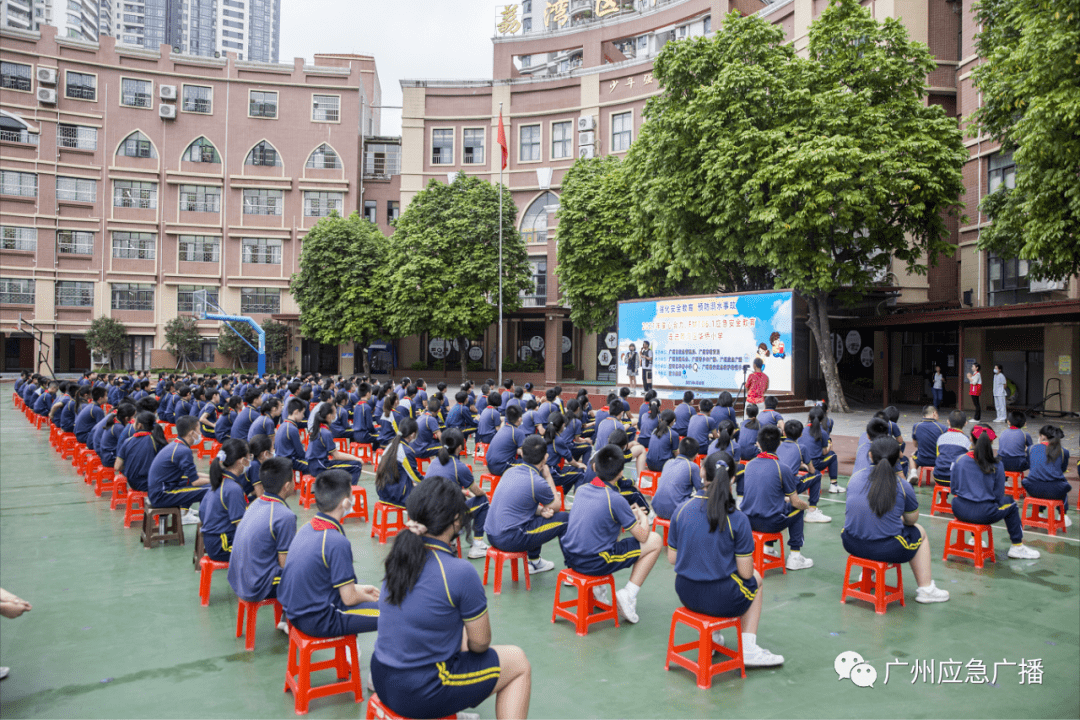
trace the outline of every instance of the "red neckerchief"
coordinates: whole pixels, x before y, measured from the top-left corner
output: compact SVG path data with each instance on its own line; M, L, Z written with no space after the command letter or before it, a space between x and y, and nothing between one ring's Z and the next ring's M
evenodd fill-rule
M269 493L264 493L260 498L266 502L270 502L279 503L287 506L287 503L282 499Z
M950 428L946 431L951 432L963 433L964 432L960 429Z
M1020 428L1013 426L1010 425L1009 429L1012 430L1019 430Z
M140 431L140 432L133 433L132 438L137 438L151 435L151 433L147 431Z
M336 530L344 534L340 525L332 519L319 514L312 518L311 523L312 526L315 531Z
M776 460L780 459L775 455L767 452L763 452L758 454L756 459L763 459L761 458Z
M604 483L601 479L597 478L594 478L594 479L590 484L597 487L605 487L606 483Z
M968 451L970 452L966 453L966 456L972 459L975 459L974 452L972 451Z

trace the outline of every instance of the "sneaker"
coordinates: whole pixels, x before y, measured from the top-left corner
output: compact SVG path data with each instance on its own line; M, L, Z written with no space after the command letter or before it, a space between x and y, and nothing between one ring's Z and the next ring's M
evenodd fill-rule
M1036 559L1040 557L1040 552L1024 545L1020 544L1021 545L1013 545L1009 550L1007 554L1009 558L1020 559Z
M461 711L456 714L457 720L479 720L481 716L477 713L472 713Z
M796 570L807 569L813 566L813 560L803 556L800 552L794 551L787 556L786 567L789 570Z
M763 549L764 555L769 557L776 558L780 557L778 550L772 545L765 545Z
M841 494L846 493L846 488L841 486L837 483L830 483L828 491L831 494Z
M619 610L628 622L634 624L639 621L639 617L636 612L636 598L631 598L629 592L625 587L616 591L616 598Z
M950 596L949 592L937 587L935 583L931 582L929 586L925 588L921 587L917 588L916 597L916 601L920 603L932 603L945 602L949 600Z
M604 605L611 606L610 587L608 586L600 586L592 588L592 594L594 601Z
M0 679L3 679L7 677L10 671L10 667L0 667Z
M473 542L467 557L470 559L481 559L486 557L486 553L489 547L490 547L483 538L474 538Z
M718 645L724 645L724 638L722 632L718 630L713 632L711 638L713 642Z
M289 628L287 621L283 618L276 626L278 630L284 633L288 634Z
M741 510L742 498L743 497L737 495L736 498L736 507Z
M1070 517L1066 514L1064 517L1064 528L1068 528L1072 526L1072 522Z
M536 574L552 570L555 566L552 561L545 560L542 558L538 558L537 560L528 562L528 571L530 575Z
M743 659L745 667L768 667L777 666L783 664L784 660L783 656L775 654L759 646L753 648L748 650L744 648Z
M194 525L200 523L199 517L195 514L189 511L182 514L181 519L182 525Z
M918 470L912 469L908 476L908 482L914 486L917 486L919 478Z
M832 521L832 517L825 515L819 508L813 508L806 513L804 517L804 522L809 523L828 523Z

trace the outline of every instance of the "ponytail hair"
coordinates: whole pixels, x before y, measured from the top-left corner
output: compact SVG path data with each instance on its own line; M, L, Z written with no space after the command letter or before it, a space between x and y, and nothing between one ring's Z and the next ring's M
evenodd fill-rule
M976 440L974 446L974 457L980 468L983 473L994 473L997 460L993 453L992 442L989 432L982 432Z
M896 489L898 481L895 472L895 465L899 458L900 452L900 445L892 436L885 436L875 439L871 444L870 453L873 466L870 475L867 497L870 508L880 519L896 505Z
M654 433L655 437L661 437L665 436L670 428L670 425L674 423L675 419L675 414L673 410L664 410L660 415L660 419Z
M388 484L392 484L398 476L397 457L399 448L404 439L416 433L418 427L416 421L411 418L405 417L398 424L399 433L391 442L384 452L376 472L376 490L382 490Z
M1047 439L1047 447L1046 456L1048 461L1052 461L1056 460L1062 456L1061 440L1063 437L1063 431L1059 428L1050 424L1048 424L1039 429L1039 434Z
M735 511L736 505L731 495L731 483L723 460L718 457L719 453L713 453L706 461L706 475L708 482L706 493L708 498L706 512L710 533L715 532L725 521L729 515Z
M393 388L391 388L391 392L388 393L384 399L383 410L383 417L389 418L393 413L394 409L398 403L399 399L396 392L392 392Z
M315 420L313 428L316 434L321 428L330 425L326 418L331 414L336 412L336 406L331 402L322 402L315 411Z
M259 409L262 415L270 415L273 410L281 404L281 400L276 397L272 396L262 403Z
M820 443L822 438L821 423L825 413L818 407L813 407L808 414L809 423L807 427L807 432L815 441Z
M440 536L456 523L461 523L461 529L466 530L471 524L471 514L459 486L455 483L441 478L433 478L420 484L409 496L406 502L406 509L410 520L425 527L427 536ZM385 570L386 601L390 604L400 606L416 584L426 564L428 553L424 536L405 530L397 535L384 564Z
M119 405L117 409L106 418L105 429L111 429L112 425L118 422L122 425L126 425L131 418L135 413L135 406L128 402L124 402Z
M745 421L744 426L748 429L755 430L759 430L761 426L757 419L759 412L756 404L749 404L745 406L745 413L748 419Z
M550 414L548 423L545 430L544 439L547 444L552 444L562 430L565 424L565 419L561 412L555 411Z
M461 431L455 428L450 428L443 432L441 437L443 445L438 454L439 460L441 464L446 465L451 462L451 458L456 457L465 443L464 437Z
M660 402L654 399L649 401L648 406L648 415L650 419L656 419L660 412Z
M224 469L232 466L247 456L249 451L247 442L236 438L231 438L223 442L218 456L213 459L210 465L209 475L211 488L215 491L221 487Z

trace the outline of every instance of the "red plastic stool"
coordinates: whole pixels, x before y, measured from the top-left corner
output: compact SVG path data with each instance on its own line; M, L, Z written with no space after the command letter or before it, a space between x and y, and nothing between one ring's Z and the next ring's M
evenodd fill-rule
M935 483L933 475L934 466L919 466L918 471L918 486L928 485L932 485Z
M384 451L383 447L375 450L373 457L373 463L377 470L377 468L381 462Z
M474 451L474 460L478 463L486 463L486 455L488 448L488 444L479 442L475 442Z
M948 523L942 561L948 560L950 556L972 559L976 568L983 568L985 560L996 561L994 549L992 529L990 525L967 523L954 519ZM973 536L973 544L966 544L965 535L969 531ZM985 532L988 541L983 545L982 536Z
M352 518L358 518L364 522L368 522L368 507L366 490L358 486L354 486L352 492L354 503L353 511L342 517L342 521Z
M402 716L398 715L383 705L376 694L373 694L369 697L367 709L366 720L407 720ZM438 720L456 720L457 715L450 715Z
M525 576L526 589L531 590L530 577L527 564L528 560L528 552L510 552L500 550L490 545L485 555L484 585L487 586L490 564L494 559L495 565L493 595L501 594L504 562L509 561L512 579L515 583L519 581L518 560L521 560L521 569Z
M77 441L74 434L61 431L59 443L59 449L61 453L62 459L73 459L78 447Z
M214 458L220 451L222 445L213 438L209 438L203 437L193 448L200 459Z
M298 496L299 494L298 504L306 509L310 509L315 502L314 489L315 477L310 475L304 474L301 479L300 485L298 489Z
M373 454L372 445L368 443L363 443L351 442L349 452L360 459L365 464L372 464L373 460Z
M44 424L48 422L48 417L43 415L39 415L35 414L32 422L37 430L40 430Z
M343 453L348 453L350 447L351 441L347 438L335 438L334 443L337 451Z
M50 424L49 431L49 443L54 449L58 449L58 444L60 432L58 427L56 425Z
M763 577L766 571L779 568L786 574L785 552L782 533L768 533L753 531L754 545L753 562L755 570ZM778 541L780 552L779 557L771 558L764 553L765 543Z
M417 467L418 471L421 476L425 475L428 468L431 462L431 458L417 458Z
M1012 497L1015 501L1020 501L1024 499L1026 492L1022 484L1025 474L1023 471L1005 471L1006 481L1004 489L1005 495Z
M95 478L98 471L102 466L99 458L95 452L91 450L90 455L86 458L83 470L84 477L84 481L93 488L95 484Z
M145 492L129 490L126 497L124 523L124 528L131 528L134 522L141 524L144 516L145 509L148 504L148 494Z
M128 489L126 482L126 478L121 474L114 474L110 503L110 509L115 510L122 505L126 510Z
M115 472L114 468L104 466L99 463L91 469L89 476L93 484L94 492L97 497L101 497L104 492L112 493L114 489L114 484Z
M591 624L608 620L614 620L615 626L619 626L615 597L616 590L613 575L597 576L589 576L567 569L560 572L558 577L552 615L552 624L559 617L569 620L575 624L577 635L582 636L586 635ZM612 601L609 605L601 603L593 597L592 588L610 586ZM577 597L571 600L561 601L561 593L566 581L570 581L577 590Z
M375 503L372 520L371 537L378 535L380 544L385 544L388 537L393 537L405 529L405 509L401 507L379 501ZM395 515L394 520L390 519L391 514Z
M638 489L644 495L653 497L658 489L658 484L661 473L644 469L640 474L638 478Z
M714 675L738 669L744 679L746 675L743 657L740 618L719 618L693 612L682 606L673 613L665 666L665 670L670 670L670 664L674 662L688 669L696 674L697 686L702 689L710 689ZM738 650L733 650L712 641L712 632L734 626L738 643ZM679 623L698 631L698 640L681 645L675 645L676 629ZM693 649L697 649L697 661L693 660L680 654ZM712 659L715 652L728 659L714 663Z
M211 559L206 555L203 555L200 560L200 588L199 592L201 605L205 607L209 605L209 598L213 572L220 570L228 570L229 566L229 562L215 561Z
M1065 531L1064 521L1065 511L1063 500L1046 499L1029 496L1024 500L1022 518L1022 527L1045 528L1050 536L1055 536L1058 530ZM1047 510L1046 514L1041 513L1043 508Z
M317 638L306 635L290 624L289 637L289 654L284 691L294 693L296 714L307 714L310 700L342 693L353 693L356 704L363 701L359 659L355 635L342 636L330 638ZM311 688L310 674L314 672L331 668L336 670L338 682ZM322 650L334 650L334 659L312 662L312 654Z
M498 484L501 479L501 475L488 474L486 473L481 475L479 480L478 489L486 493L490 502ZM485 485L489 486L485 489Z
M245 636L245 650L253 652L255 645L255 632L258 610L263 606L273 606L275 627L280 623L283 611L281 604L276 598L272 598L256 602L251 602L240 599L238 607L236 637ZM246 616L246 635L244 631L245 623Z
M663 528L662 537L665 547L667 544L668 534L670 527L670 520L657 517L654 522L655 527Z
M169 423L159 423L167 440L171 442L175 437L176 439L175 424Z
M562 486L556 484L555 489L560 502L560 512L565 512L565 491Z
M905 606L901 568L898 564L870 560L849 555L846 567L844 583L840 602L845 604L848 597L874 603L876 614L885 614L888 603L898 601ZM896 586L887 585L885 576L887 569L894 569L896 573ZM851 572L854 567L862 569L858 580L851 580Z
M952 514L951 504L948 498L950 490L950 486L938 484L935 484L933 490L931 509L932 516L939 512Z

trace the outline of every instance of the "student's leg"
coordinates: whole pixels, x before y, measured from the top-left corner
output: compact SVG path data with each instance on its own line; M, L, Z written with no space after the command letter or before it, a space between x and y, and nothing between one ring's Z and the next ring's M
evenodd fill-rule
M647 464L647 451L643 446L639 446L643 451L633 456L634 460L637 477L640 478L643 472L648 469Z
M339 612L342 617L342 631L339 635L352 635L367 632L377 631L379 614L378 602L364 602Z
M328 469L344 470L351 475L353 485L357 485L359 481L362 470L362 461L351 459L336 459L331 461L327 468Z
M822 472L827 470L831 482L835 483L838 476L838 460L835 453L830 452L825 454L818 460L813 463L814 469Z
M1022 484L1027 494L1033 497L1041 499L1061 500L1064 504L1066 513L1069 509L1068 496L1071 490L1071 486L1068 481L1050 482L1033 481L1025 479Z
M822 476L819 472L802 478L797 484L797 492L800 494L804 492L808 492L808 501L811 508L817 508L820 498Z
M789 546L793 552L799 552L804 543L804 512L801 510L793 510L786 518L783 524L788 529L789 539Z
M663 545L663 541L658 533L651 531L646 541L641 547L641 556L633 566L629 582L640 588L656 563Z
M490 505L486 495L482 495L470 497L467 502L473 522L473 532L475 537L484 538L484 526Z
M763 577L755 570L753 574L757 584L757 591L750 607L741 617L741 633L757 634L763 603Z
M931 551L928 538L922 525L916 524L914 527L918 529L922 539L915 556L909 562L917 582L917 586L922 587L930 585L933 580L932 576Z
M971 395L972 400L975 408L973 419L977 421L981 420L981 400L980 396L976 395Z
M495 650L499 657L500 671L499 678L493 691L496 696L496 717L501 719L506 718L526 718L528 714L531 694L531 665L521 647L505 645L494 645L490 648Z
M293 458L292 463L293 469L299 471L303 474L309 474L309 465L307 459L299 459Z

